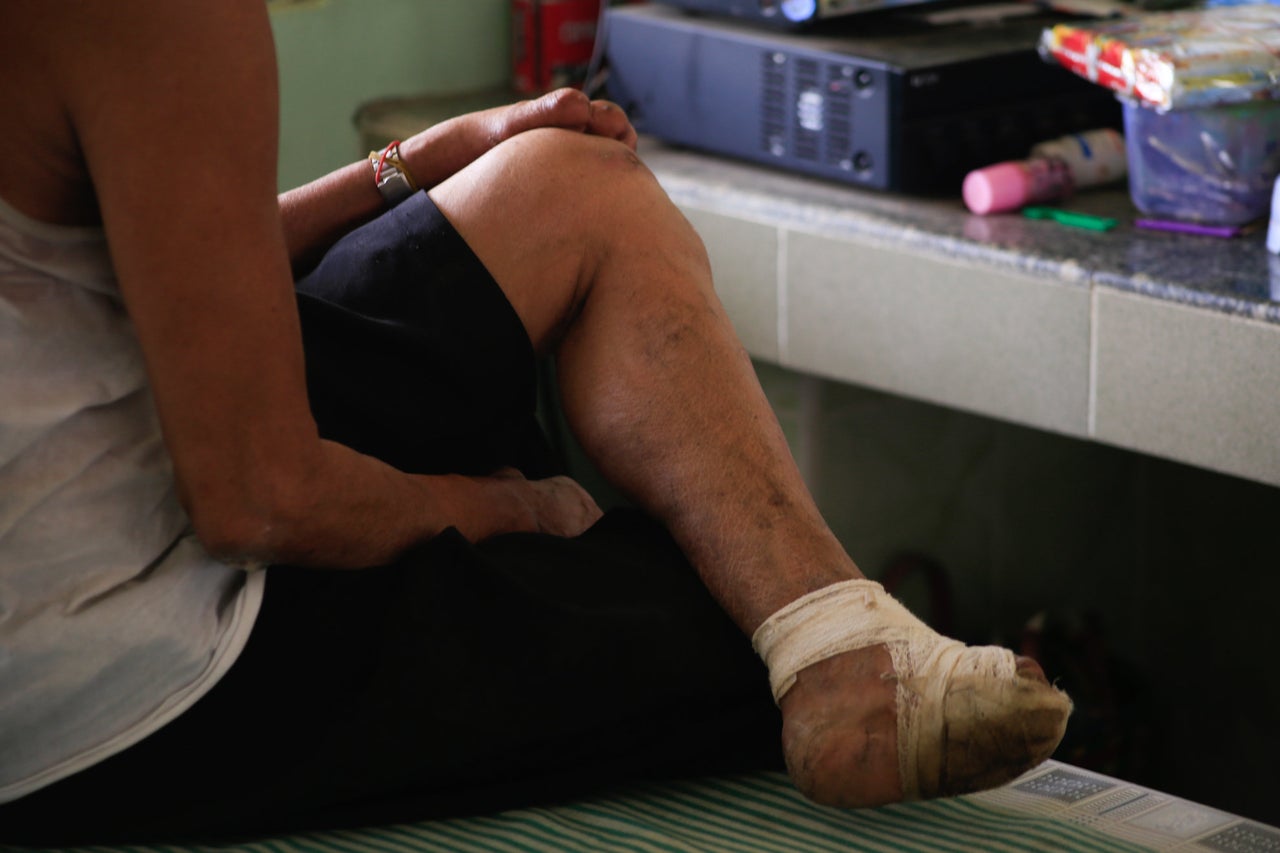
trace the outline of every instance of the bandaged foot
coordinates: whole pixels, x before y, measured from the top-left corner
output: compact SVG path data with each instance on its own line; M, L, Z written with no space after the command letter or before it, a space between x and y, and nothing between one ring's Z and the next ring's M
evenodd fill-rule
M784 748L792 777L803 792L821 803L850 807L966 793L1003 784L1048 758L1062 738L1072 706L1066 694L1048 684L1033 661L1020 662L1011 651L997 647L970 647L935 633L873 581L851 579L803 596L766 619L751 640L768 667L773 694L784 712ZM799 683L798 695L783 699Z

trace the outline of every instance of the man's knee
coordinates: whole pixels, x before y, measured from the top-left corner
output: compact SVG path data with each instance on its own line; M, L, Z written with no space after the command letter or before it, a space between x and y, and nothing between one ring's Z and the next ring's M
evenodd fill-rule
M543 128L525 132L499 146L520 170L522 180L538 187L540 199L547 204L566 203L578 210L598 204L605 205L642 195L662 193L660 187L650 171L630 148L616 140L575 131L553 128Z
M580 164L586 168L592 167L637 170L651 177L641 160L629 147L614 139L572 130L548 127L529 130L508 140L503 145L517 145L527 149L530 156L551 163L558 163L562 165Z

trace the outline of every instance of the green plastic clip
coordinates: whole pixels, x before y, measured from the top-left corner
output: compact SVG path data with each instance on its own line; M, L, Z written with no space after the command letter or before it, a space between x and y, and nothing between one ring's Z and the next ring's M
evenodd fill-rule
M1098 216L1043 206L1029 206L1022 209L1023 217L1034 219L1048 219L1068 226L1102 232L1108 231L1116 227L1119 221L1115 218Z

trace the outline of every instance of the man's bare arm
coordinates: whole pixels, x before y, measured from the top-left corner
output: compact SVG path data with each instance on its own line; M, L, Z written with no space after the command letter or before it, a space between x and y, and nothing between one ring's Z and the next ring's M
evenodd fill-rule
M167 446L173 458L180 492L201 539L219 555L351 567L378 563L453 524L473 539L510 529L577 533L599 512L571 482L530 483L520 478L413 477L319 437L306 398L301 340L275 186L277 127L276 69L268 19L262 0L225 0L216 8L158 0L126 4L84 4L61 20L54 44L71 121L94 185L125 302L141 341Z
M404 141L400 149L409 171L421 188L430 189L484 155L491 148L520 133L545 126L569 129L616 138L635 150L636 134L623 112L615 105L602 101L592 101L576 90L561 89L540 98L459 116L426 129ZM366 161L356 162L279 197L286 241L295 274L308 270L338 238L384 209L384 202L374 185L371 165Z

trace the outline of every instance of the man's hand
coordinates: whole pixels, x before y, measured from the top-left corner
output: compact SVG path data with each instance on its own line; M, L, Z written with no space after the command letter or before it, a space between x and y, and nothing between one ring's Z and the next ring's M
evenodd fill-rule
M592 497L574 480L566 476L559 476L538 480L527 480L517 469L507 468L494 473L494 477L516 487L519 501L522 506L524 518L517 523L518 529L525 532L539 532L568 537L577 536L593 525L604 514Z
M477 114L496 123L500 141L529 130L544 127L557 127L585 132L618 140L634 150L636 145L636 133L622 109L609 101L588 99L586 95L576 90L560 89L534 100L525 101Z
M459 116L431 127L404 142L400 149L411 173L421 186L431 187L464 168L500 143L529 130L551 127L587 133L617 140L634 151L636 147L637 134L623 110L615 104L602 100L591 100L582 92L571 89L560 89L538 98Z

